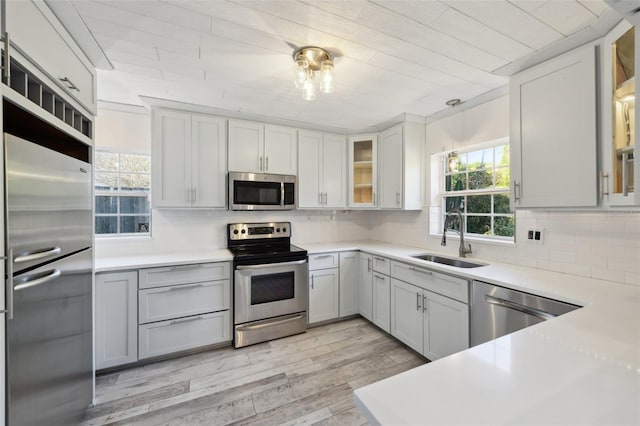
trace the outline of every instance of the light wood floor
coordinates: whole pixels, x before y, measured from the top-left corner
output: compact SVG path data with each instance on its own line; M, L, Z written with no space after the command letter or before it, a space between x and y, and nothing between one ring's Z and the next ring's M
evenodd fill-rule
M88 410L84 425L118 424L123 425L246 425L365 425L366 419L353 404L352 393L354 389L429 362L361 318L310 329L306 333L239 349L225 348L201 353L99 376L96 389L97 405Z

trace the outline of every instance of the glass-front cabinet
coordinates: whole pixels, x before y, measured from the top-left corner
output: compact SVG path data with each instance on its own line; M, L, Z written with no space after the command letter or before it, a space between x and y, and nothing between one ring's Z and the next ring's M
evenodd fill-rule
M349 196L349 207L376 207L377 159L377 134L367 134L349 137L349 183L350 187Z
M634 167L635 162L637 141L636 124L638 120L638 113L636 109L636 93L638 60L637 49L639 36L635 28L626 22L622 22L607 35L604 46L604 91L605 107L603 111L604 134L603 143L605 151L603 157L605 162L601 183L601 195L607 196L609 206L640 204L640 191L635 191L635 186L638 181L638 167Z

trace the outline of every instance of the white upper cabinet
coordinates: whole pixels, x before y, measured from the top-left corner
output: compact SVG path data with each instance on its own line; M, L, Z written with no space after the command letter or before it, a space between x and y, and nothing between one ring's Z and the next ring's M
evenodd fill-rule
M362 207L369 208L377 206L377 134L368 134L364 135L351 136L349 139L349 194L348 203L349 207Z
M512 207L588 207L598 205L597 193L596 76L595 47L591 45L575 50L512 76L510 83L510 114Z
M298 174L298 208L346 208L346 140L344 136L310 131L301 131L299 133L298 158L299 169Z
M389 209L421 210L423 204L422 200L424 176L424 171L423 167L424 159L425 129L423 124L411 123L405 123L393 127L381 133L379 137L378 177L379 185L379 207Z
M297 149L298 145L297 136L297 129L266 124L264 134L264 151L265 163L264 172L268 173L297 175Z
M192 115L191 170L191 186L193 190L192 207L203 207L224 208L226 204L227 147L226 140L226 122L222 118L199 115Z
M226 121L221 118L160 109L153 109L152 114L153 125L152 134L152 202L154 207L191 207L226 208Z
M229 170L237 172L284 174L295 175L297 171L297 130L292 128L239 120L229 120Z
M96 73L94 68L71 37L44 2L22 1L3 1L6 6L6 13L7 29L14 52L9 53L13 56L16 51L33 61L45 76L65 91L67 95L75 100L89 112L94 115L97 111L96 92Z
M602 92L602 163L600 195L608 206L623 206L640 205L640 191L635 190L636 183L640 181L640 170L635 161L636 155L635 148L638 144L638 134L635 127L640 115L636 106L636 87L638 83L638 75L635 71L640 65L640 57L637 53L640 45L640 34L636 29L624 20L603 39Z

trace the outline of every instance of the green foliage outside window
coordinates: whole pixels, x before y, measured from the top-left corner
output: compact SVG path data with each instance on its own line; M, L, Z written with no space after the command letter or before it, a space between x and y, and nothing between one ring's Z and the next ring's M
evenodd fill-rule
M445 168L443 203L443 214L455 209L460 211L464 217L466 233L484 237L513 240L515 233L515 217L510 208L510 193L509 144L501 144L496 146L473 151L451 154L445 158L444 170Z

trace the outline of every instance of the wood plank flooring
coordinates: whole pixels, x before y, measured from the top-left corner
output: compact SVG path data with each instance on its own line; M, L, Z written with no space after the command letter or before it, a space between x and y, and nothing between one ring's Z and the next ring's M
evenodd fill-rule
M98 376L96 388L97 405L88 410L83 425L299 425L366 425L366 419L354 405L352 393L354 389L421 365L428 361L364 320L360 318L309 329L306 333L239 349L223 348Z

